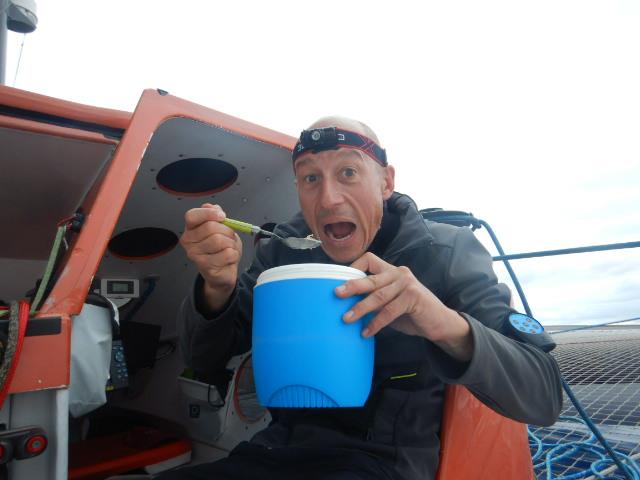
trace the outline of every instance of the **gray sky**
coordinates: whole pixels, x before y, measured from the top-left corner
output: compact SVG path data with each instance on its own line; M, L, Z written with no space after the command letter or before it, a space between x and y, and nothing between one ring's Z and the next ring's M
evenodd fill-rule
M582 0L413 2L365 1L137 1L41 0L38 4L39 27L26 37L17 81L12 83L23 36L10 33L6 82L19 88L87 104L132 111L143 89L157 87L194 102L294 135L318 117L335 113L362 119L376 131L397 171L397 190L411 195L420 206L467 210L491 224L508 253L640 240L640 0ZM640 249L513 262L535 314L544 324L596 322L640 316ZM485 231L477 235L494 253ZM506 278L502 268L496 268L500 278Z

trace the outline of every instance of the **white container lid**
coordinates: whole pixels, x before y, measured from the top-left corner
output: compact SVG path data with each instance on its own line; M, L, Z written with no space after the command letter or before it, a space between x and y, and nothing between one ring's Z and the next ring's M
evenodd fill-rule
M364 278L367 274L357 269L346 266L331 264L305 263L301 264L295 264L276 267L263 271L259 276L256 283L256 287L263 284L275 281L297 279L308 279L312 278L346 280Z

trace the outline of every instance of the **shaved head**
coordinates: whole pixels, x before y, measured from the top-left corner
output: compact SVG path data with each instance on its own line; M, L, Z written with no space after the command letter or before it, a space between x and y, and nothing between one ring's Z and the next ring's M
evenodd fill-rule
M327 127L332 126L362 134L373 140L379 145L380 145L379 139L373 130L367 125L360 121L342 116L333 115L320 118L308 127L307 129Z
M366 252L373 241L381 225L385 201L393 195L395 171L393 166L387 164L385 151L380 147L378 138L371 128L360 121L340 116L327 116L319 119L303 132L293 152L294 170L300 204L305 221L316 238L322 240L322 249L333 261L346 264L354 261ZM332 140L316 149L311 145L303 148L303 141L314 140L311 134L328 127L334 127L342 132L342 142L338 143L336 131ZM350 143L346 140L348 135L357 139Z

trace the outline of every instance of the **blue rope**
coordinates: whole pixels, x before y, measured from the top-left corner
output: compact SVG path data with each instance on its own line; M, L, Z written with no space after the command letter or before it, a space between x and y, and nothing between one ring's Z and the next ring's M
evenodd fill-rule
M635 317L627 319L612 321L605 322L605 323L585 325L569 328L569 329L550 332L551 335L555 335L569 332L573 332L582 330L591 329L608 326L610 325L636 321L640 320L640 317Z
M498 256L493 257L494 261L500 261L517 259L521 259L541 257L572 254L581 253L587 253L601 251L615 250L640 247L640 241L635 241L633 242L618 243L612 244L591 246L562 249L558 249L543 251L506 255L502 253Z
M586 440L567 442L543 442L528 426L529 443L531 448L535 448L532 458L534 469L538 470L544 468L546 473L546 480L576 480L592 476L601 479L623 479L640 480L640 465L626 454L619 451L615 451L616 456L624 465L626 472L626 476L618 472L605 475L601 472L615 464L606 449L597 444L597 438L592 432ZM580 471L560 476L554 476L553 466L567 459L576 459L585 454L596 457L587 468ZM560 416L560 420L582 424L586 426L584 420L578 417L572 417Z

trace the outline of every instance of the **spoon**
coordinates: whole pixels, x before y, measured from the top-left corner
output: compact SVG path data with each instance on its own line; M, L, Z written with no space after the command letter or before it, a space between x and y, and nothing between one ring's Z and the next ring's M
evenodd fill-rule
M237 231L250 234L255 234L259 233L276 238L292 249L312 249L320 246L321 241L310 237L304 238L290 237L284 238L272 232L260 228L260 227L244 222L228 218L220 222Z

